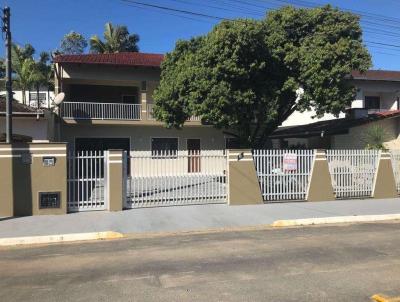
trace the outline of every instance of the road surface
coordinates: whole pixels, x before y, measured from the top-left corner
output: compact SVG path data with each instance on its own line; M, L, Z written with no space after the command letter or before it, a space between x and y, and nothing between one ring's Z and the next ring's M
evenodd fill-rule
M20 248L0 248L0 301L169 301L274 301L336 301L368 301L373 294L382 293L391 296L400 295L400 223L383 223L262 230L263 231L229 232L195 235L171 236L162 238L130 239L84 243L62 244Z

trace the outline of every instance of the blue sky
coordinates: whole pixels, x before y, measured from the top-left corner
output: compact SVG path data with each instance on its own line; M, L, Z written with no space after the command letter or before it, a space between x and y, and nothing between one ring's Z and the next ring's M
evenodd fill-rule
M64 34L72 30L82 33L87 38L94 34L102 35L105 22L110 22L117 24L126 24L130 31L138 33L141 38L139 45L142 52L164 53L173 49L176 40L185 39L208 32L218 21L211 19L195 16L189 17L180 17L175 13L130 5L121 0L0 0L2 6L6 5L11 6L13 41L18 44L31 43L39 52L43 50L56 50ZM324 4L328 3L363 14L362 23L364 30L364 39L373 57L374 68L381 69L400 70L400 17L396 17L400 9L400 0L334 0L330 1L320 0L136 0L146 3L188 10L195 12L227 18L244 17L260 18L266 9L281 6L288 2L300 5ZM4 46L0 45L0 55L4 55ZM389 44L394 46L382 45L377 43Z

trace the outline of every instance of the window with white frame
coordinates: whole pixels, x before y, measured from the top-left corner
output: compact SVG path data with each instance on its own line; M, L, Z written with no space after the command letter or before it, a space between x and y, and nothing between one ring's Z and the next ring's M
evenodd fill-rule
M37 92L30 92L29 95L29 102L30 106L40 107L45 104L46 104L47 96L48 95L44 92L39 92L39 106L37 101L38 99L37 95L38 96Z

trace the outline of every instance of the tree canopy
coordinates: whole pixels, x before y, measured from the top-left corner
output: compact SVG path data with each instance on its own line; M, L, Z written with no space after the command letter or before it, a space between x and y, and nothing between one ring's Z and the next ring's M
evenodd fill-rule
M71 31L71 32L65 35L61 41L60 48L57 52L64 54L80 54L84 53L85 50L88 45L88 43L84 36L74 31Z
M138 44L139 40L139 36L136 34L130 34L126 26L122 25L116 25L114 26L110 23L106 23L105 27L104 36L104 42L96 35L92 36L89 41L90 43L90 51L93 53L107 53L130 52L138 52L139 50Z
M328 112L337 115L350 105L356 91L348 79L352 70L365 71L371 66L371 58L362 41L362 32L359 22L359 17L349 12L344 12L330 6L319 7L321 8L301 9L286 7L269 12L263 20L241 19L221 22L208 34L185 41L178 41L174 50L166 55L162 68L160 85L154 93L155 105L154 114L157 119L165 122L168 127L180 128L191 115L199 116L203 122L229 131L240 140L242 146L251 147L263 147L269 135L296 110L302 111L314 108L318 117Z

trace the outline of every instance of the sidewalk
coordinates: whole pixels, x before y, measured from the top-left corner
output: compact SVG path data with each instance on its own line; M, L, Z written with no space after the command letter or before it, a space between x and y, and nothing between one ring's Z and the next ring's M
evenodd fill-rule
M361 200L341 200L326 202L294 202L259 205L238 206L214 205L183 206L135 209L118 212L85 212L55 216L35 216L5 219L0 219L0 238L27 236L36 236L79 233L113 231L123 233L150 233L165 232L198 231L211 229L266 225L278 220L333 217L334 216L349 216L395 214L400 214L400 198L396 199L375 200L371 199Z

